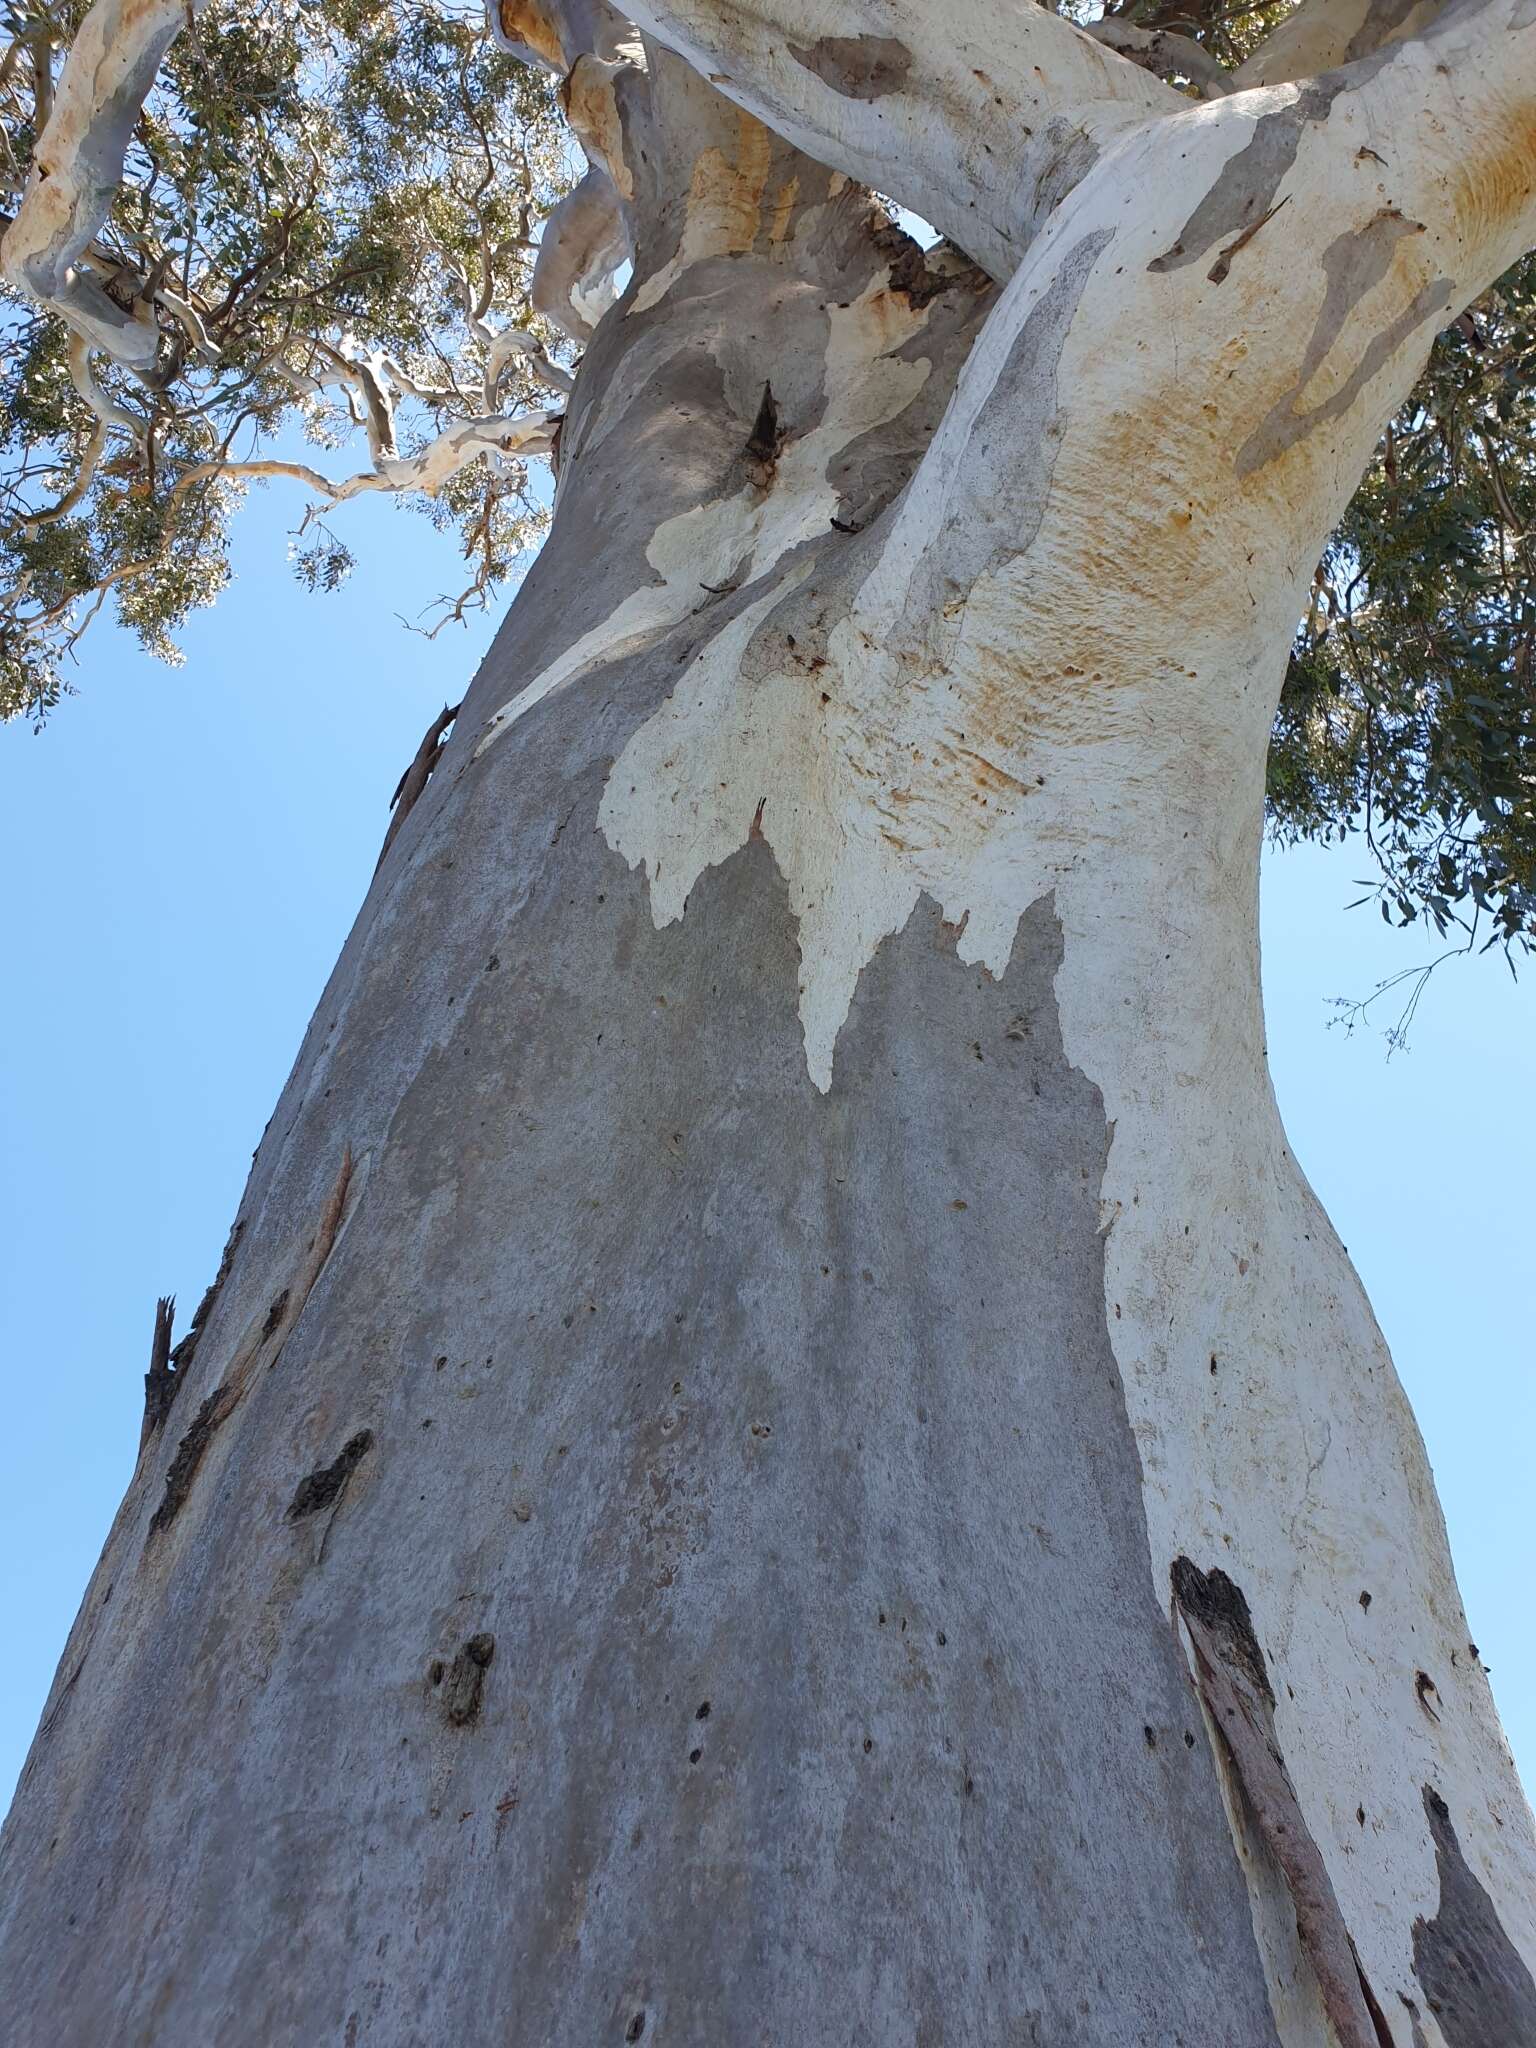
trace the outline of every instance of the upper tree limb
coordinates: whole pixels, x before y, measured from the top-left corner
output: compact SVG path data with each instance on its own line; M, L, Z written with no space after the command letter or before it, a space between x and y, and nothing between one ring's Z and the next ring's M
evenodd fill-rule
M79 264L108 217L122 179L124 159L138 116L169 46L194 12L194 0L95 0L75 37L51 111L37 145L33 167L21 205L0 246L0 260L8 282L66 319L73 330L141 373L153 366L160 342L157 324L146 308L123 309Z
M1441 12L1445 0L1303 0L1234 74L1234 83L1240 87L1274 84L1315 75L1359 59L1391 42L1420 32Z
M941 7L914 0L642 0L630 10L643 26L681 54L725 93L811 156L911 208L997 277L1008 276L1066 183L1082 173L1104 140L1130 123L1184 104L1175 90L1032 0L954 0Z

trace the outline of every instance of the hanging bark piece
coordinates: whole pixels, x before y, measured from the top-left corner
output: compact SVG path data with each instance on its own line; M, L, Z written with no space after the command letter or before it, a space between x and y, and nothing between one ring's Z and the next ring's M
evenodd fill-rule
M375 874L381 866L402 826L424 790L441 753L447 731L456 717L459 706L445 706L424 736L411 762L398 783L390 801L393 814L376 865Z
M171 1338L174 1316L174 1296L157 1298L150 1362L145 1377L145 1404L139 1447L141 1452L151 1436L163 1426L175 1397L178 1381L171 1364Z
M166 1476L164 1494L148 1525L151 1539L170 1525L187 1501L198 1470L218 1430L241 1400L258 1363L265 1359L269 1368L275 1365L336 1240L353 1171L352 1155L348 1147L321 1214L320 1221L295 1280L278 1294L259 1322L252 1324L224 1381L204 1400L176 1452Z
M1301 1945L1314 1972L1325 2012L1342 2048L1392 2048L1392 2037L1365 1981L1322 1855L1306 1824L1274 1730L1275 1698L1244 1593L1221 1569L1204 1573L1183 1555L1171 1567L1175 1601L1193 1646L1199 1692L1218 1731L1250 1816L1284 1876L1291 1898Z

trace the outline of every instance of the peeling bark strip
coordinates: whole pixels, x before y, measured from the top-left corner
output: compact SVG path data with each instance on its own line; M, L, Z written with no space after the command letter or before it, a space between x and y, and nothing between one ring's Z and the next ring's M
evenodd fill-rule
M456 718L460 706L445 706L425 734L411 762L400 779L390 800L390 807L393 813L374 872L381 868L398 833L425 789L441 754L448 731Z
M162 1427L174 1400L178 1383L171 1367L171 1339L174 1316L174 1296L158 1298L156 1305L150 1364L145 1376L145 1406L140 1439L141 1451L151 1436Z
M309 1474L300 1482L286 1514L288 1522L295 1522L333 1505L339 1505L352 1474L373 1445L373 1433L365 1428L349 1439L332 1463Z
M1182 1555L1171 1568L1174 1597L1194 1650L1199 1691L1223 1744L1246 1806L1286 1880L1295 1913L1299 1938L1317 1981L1325 2011L1342 2048L1392 2048L1391 2037L1363 1977L1324 1859L1306 1824L1275 1733L1275 1699L1244 1592L1219 1567L1206 1574Z
M1529 2048L1536 2043L1536 1984L1505 1930L1491 1897L1465 1861L1446 1803L1432 1787L1424 1787L1423 1802L1435 1848L1440 1888L1439 1906L1433 1921L1417 1920L1413 1929L1415 1971L1449 2048Z
M912 53L905 44L892 37L864 34L856 36L823 36L810 46L789 43L787 47L792 58L844 96L866 101L883 97L902 88L912 67Z
M335 1244L352 1176L352 1155L348 1147L323 1209L319 1223L294 1281L274 1298L261 1320L248 1331L223 1382L205 1400L179 1445L166 1476L163 1496L149 1523L148 1539L158 1536L176 1519L189 1496L198 1471L217 1432L242 1399L261 1360L274 1367Z

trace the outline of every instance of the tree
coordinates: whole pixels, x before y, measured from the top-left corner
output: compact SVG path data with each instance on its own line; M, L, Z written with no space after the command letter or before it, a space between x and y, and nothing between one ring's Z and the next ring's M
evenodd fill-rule
M678 2041L1164 2043L1483 2048L1536 2041L1536 1840L1462 1613L1424 1455L1361 1289L1286 1147L1265 1072L1254 917L1267 755L1300 830L1396 787L1384 848L1412 908L1515 905L1530 784L1519 468L1471 445L1522 436L1523 256L1536 237L1536 11L1527 0L1131 12L1087 29L1016 0L927 8L886 0L646 0L638 34L583 0L504 0L502 42L552 73L589 164L541 244L577 308L627 248L633 275L590 334L558 430L555 522L465 703L408 768L381 867L260 1148L220 1272L182 1340L158 1311L140 1462L70 1641L5 1836L0 1938L21 2041ZM118 195L123 140L183 12L102 0L81 26L3 255L7 272L92 352L160 374L177 315L152 256L126 309L85 262ZM869 195L907 205L944 238L922 251ZM1433 338L1504 278L1430 370Z

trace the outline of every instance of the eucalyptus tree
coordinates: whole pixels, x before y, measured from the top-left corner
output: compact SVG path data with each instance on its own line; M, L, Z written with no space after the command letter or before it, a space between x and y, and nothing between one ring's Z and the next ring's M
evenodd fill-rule
M69 1643L5 1834L0 1949L19 2041L1029 2043L1517 2048L1536 2041L1536 1839L1460 1604L1424 1452L1359 1284L1287 1147L1265 1069L1254 908L1267 793L1280 831L1370 830L1388 911L1518 946L1530 923L1529 249L1536 240L1536 6L1529 0L1131 8L1085 23L1020 0L642 0L503 0L491 29L369 8L222 28L174 0L96 0L53 86L54 29L16 28L37 134L2 255L32 351L15 378L19 662L103 590L156 589L257 463L292 403L341 401L369 446L364 488L524 488L512 463L547 448L557 472L552 528L458 714L437 720L403 778L380 868L259 1149L219 1273L181 1341L159 1305L138 1465ZM282 85L249 93L267 145L209 170L205 101L225 34ZM126 478L156 522L142 573L108 530ZM568 179L543 78L587 161ZM933 225L926 250L895 225L886 200Z

